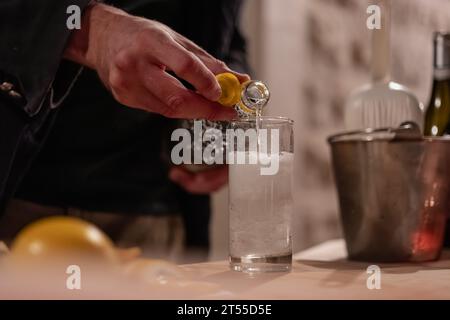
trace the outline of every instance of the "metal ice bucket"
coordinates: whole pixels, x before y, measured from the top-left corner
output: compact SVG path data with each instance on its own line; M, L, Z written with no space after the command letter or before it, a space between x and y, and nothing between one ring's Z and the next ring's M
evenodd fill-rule
M332 155L332 160L339 201L341 219L349 258L355 260L382 262L427 261L439 258L442 247L446 221L450 209L450 138L436 138L422 137L415 126L408 124L396 129L384 129L345 133L329 137Z

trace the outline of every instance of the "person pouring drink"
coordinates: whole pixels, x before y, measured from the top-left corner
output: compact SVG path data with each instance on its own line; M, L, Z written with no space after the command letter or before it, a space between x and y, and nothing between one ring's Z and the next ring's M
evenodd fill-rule
M149 255L178 258L186 251L199 253L198 258L204 259L209 243L208 227L210 216L209 194L227 183L227 166L222 166L203 172L192 173L169 164L167 148L171 130L178 125L175 119L191 119L228 120L236 116L234 109L221 106L217 101L222 93L215 74L233 72L242 83L248 80L244 39L239 30L239 15L243 1L237 0L202 1L170 0L120 0L99 2L84 0L48 0L38 1L14 0L0 6L0 32L4 44L0 51L0 239L10 241L21 228L35 220L50 215L67 215L80 217L97 225L121 246L141 246ZM78 5L82 10L81 29L72 31L66 27L68 5ZM15 20L19 12L22 19L18 28Z

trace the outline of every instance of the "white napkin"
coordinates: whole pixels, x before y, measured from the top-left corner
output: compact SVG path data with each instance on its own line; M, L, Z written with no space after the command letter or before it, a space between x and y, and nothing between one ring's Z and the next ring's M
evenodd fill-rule
M326 261L334 261L344 259L346 259L347 255L347 251L344 239L336 239L334 240L330 240L318 245L305 250L298 253L293 256L293 260L303 260Z

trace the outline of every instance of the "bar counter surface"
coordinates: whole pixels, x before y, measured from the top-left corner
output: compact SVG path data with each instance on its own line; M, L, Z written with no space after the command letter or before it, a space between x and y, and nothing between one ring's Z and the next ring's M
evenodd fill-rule
M444 251L438 261L423 263L405 263L375 264L380 268L379 289L377 287L374 263L347 261L344 240L332 240L294 255L293 269L290 273L271 273L252 275L240 273L229 270L228 263L224 261L182 266L185 270L199 275L199 280L216 283L224 290L211 298L238 299L367 299L450 299L450 250Z
M81 272L82 278L80 290L69 289L72 277L63 270L49 274L35 273L31 278L20 277L21 286L5 272L0 272L0 299L67 299L71 300L86 299L99 299L114 300L118 299L159 300L282 300L323 299L327 300L382 299L450 299L450 250L444 251L438 261L423 263L409 263L379 264L350 261L346 259L345 245L343 240L332 240L294 255L292 271L283 273L248 274L229 270L228 261L222 261L176 266L165 262L155 263L154 260L140 259L143 264L137 266L132 278L124 277L122 273L111 276L102 271L89 278L89 273L85 268ZM174 273L182 276L172 277Z

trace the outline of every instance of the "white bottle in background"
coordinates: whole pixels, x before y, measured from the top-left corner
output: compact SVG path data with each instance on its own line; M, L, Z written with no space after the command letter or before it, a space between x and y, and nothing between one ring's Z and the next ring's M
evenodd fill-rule
M423 121L424 123L423 107L414 94L403 85L390 81L390 28L391 0L379 0L378 3L382 10L382 25L380 30L375 29L371 31L372 37L372 82L362 87L352 94L346 103L345 114L345 124L347 130L358 130L370 128L398 127L402 123L408 121L412 121L418 124L423 132Z

